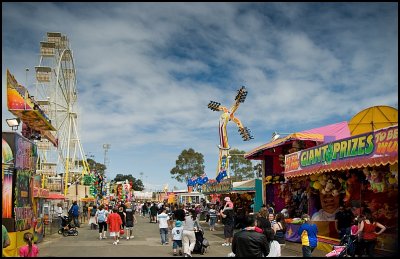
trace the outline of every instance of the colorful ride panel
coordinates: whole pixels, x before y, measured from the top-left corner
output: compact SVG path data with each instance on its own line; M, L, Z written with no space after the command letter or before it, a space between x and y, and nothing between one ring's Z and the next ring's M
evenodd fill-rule
M42 109L33 96L29 95L29 93L25 87L19 84L12 74L11 74L7 68L7 100L8 110L13 114L19 118L30 128L34 130L38 131L51 142L55 146L57 146L57 139L48 131L56 131L47 115Z

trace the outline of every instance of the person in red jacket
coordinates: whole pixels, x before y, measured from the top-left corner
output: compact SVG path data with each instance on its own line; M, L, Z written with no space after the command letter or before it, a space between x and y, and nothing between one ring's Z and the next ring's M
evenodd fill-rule
M122 221L122 220L119 214L118 215L118 211L117 207L114 207L111 214L107 217L107 223L109 227L110 236L115 238L114 239L113 245L117 245L119 242L119 235L121 227Z

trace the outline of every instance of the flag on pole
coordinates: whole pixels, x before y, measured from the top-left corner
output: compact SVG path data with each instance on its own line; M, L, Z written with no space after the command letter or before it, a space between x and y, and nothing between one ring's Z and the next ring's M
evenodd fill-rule
M221 170L216 178L217 182L219 183L223 178L227 176L226 170L223 170L222 172Z

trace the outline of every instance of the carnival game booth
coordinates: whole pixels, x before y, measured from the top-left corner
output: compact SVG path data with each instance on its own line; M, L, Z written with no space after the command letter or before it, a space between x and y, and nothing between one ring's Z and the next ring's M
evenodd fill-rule
M232 182L231 178L226 178L218 183L215 179L209 179L209 181L203 185L202 193L206 195L211 204L215 204L218 202L222 205L225 197L229 197L234 204L234 208L236 212L240 208L244 212L248 214L257 211L261 208L262 204L262 183L261 179L253 179L237 182Z
M398 250L398 125L395 125L339 140L323 144L294 153L285 156L285 177L292 181L300 181L307 187L306 191L310 198L308 212L311 216L311 220L318 225L319 237L318 249L324 250L328 252L332 250L332 245L339 243L335 225L334 217L340 204L350 207L355 217L368 210L371 211L376 220L387 227L386 231L377 237L376 252L383 255L395 255ZM296 232L293 226L288 231Z
M219 182L215 179L209 179L206 183L202 185L202 192L212 204L220 203L221 204L225 196L231 192L232 190L232 183L231 178L225 178Z
M17 256L19 247L25 245L23 238L24 232L29 232L34 233L34 229L41 226L34 223L36 221L33 208L32 177L35 173L37 157L37 149L35 144L31 141L22 136L16 132L2 132L2 223L7 229L12 244L3 250L5 256Z
M289 210L290 218L301 217L301 214L307 212L307 198L304 194L305 188L301 182L295 182L287 183L284 177L285 155L304 149L312 147L320 144L350 136L350 131L346 121L328 125L321 127L290 134L285 137L276 139L269 142L250 151L243 156L247 159L254 160L261 160L263 173L262 178L263 204L271 203L275 204L275 211L278 212L285 208Z
M230 197L234 203L235 207L242 208L246 214L257 212L261 209L262 205L262 179L251 179L239 182L233 182L231 194L236 194L236 197Z

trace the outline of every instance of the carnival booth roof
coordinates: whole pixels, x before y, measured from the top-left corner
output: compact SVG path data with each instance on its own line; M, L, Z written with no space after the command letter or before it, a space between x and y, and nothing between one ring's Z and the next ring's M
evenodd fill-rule
M255 191L255 179L251 179L249 180L238 182L233 182L232 185L232 191Z
M45 198L48 199L65 199L65 196L63 194L57 193L49 193L49 196Z
M315 141L319 143L323 143L348 137L350 136L350 131L346 121L328 125L321 127L303 131L297 133L293 133L285 137L269 142L250 151L243 156L247 159L257 159L262 151L277 147L289 142L297 140L306 140Z

